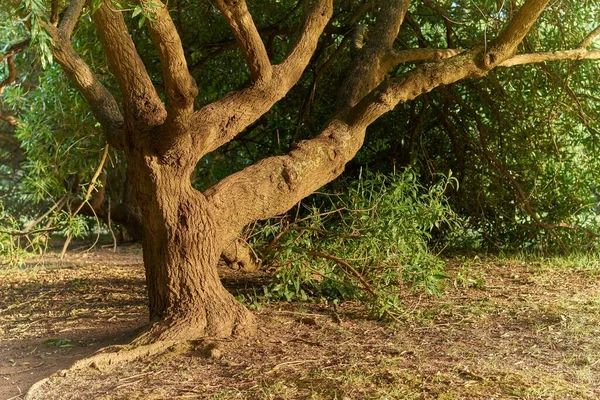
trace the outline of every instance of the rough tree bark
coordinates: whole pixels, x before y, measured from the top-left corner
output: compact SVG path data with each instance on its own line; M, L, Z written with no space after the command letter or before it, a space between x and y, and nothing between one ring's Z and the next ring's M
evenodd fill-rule
M191 339L206 336L222 337L252 330L254 317L222 287L217 272L218 256L236 240L242 229L249 223L285 212L310 193L337 177L361 147L368 125L400 103L412 99L441 85L447 85L462 79L481 77L496 67L558 59L600 58L600 51L586 50L597 30L583 41L580 48L559 53L516 54L516 49L550 0L527 0L495 41L473 49L393 49L395 41L411 0L393 0L380 2L370 37L358 52L342 87L337 113L313 139L302 142L287 155L267 158L228 177L203 193L193 190L188 179L201 157L229 141L264 114L292 88L302 75L332 14L333 0L304 0L303 20L283 62L273 66L244 0L213 0L228 24L247 63L251 78L246 87L198 110L193 107L198 90L188 69L180 38L166 6L157 0L137 0L152 17L145 22L161 61L166 102L158 94L128 32L122 12L115 11L107 0L92 15L110 66L120 86L123 103L121 107L70 44L70 37L86 0L72 0L58 24L46 26L55 41L54 56L86 99L113 147L124 150L129 166L129 175L142 216L144 258L152 327L139 341ZM385 79L389 71L397 63L425 61L404 75Z
M190 185L188 171L142 159L131 166L131 174L137 178L135 188L142 213L144 230L143 240L144 256L149 298L150 320L156 324L151 333L151 339L191 339L203 336L223 337L244 331L252 331L253 316L225 290L221 284L216 267L224 245L220 242L212 210L205 198Z

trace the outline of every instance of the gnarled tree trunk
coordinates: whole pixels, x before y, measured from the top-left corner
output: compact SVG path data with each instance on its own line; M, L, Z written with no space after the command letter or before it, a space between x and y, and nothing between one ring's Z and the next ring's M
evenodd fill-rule
M151 340L162 339L190 339L207 336L222 337L252 330L254 319L251 313L222 286L217 269L217 265L223 247L210 205L201 193L191 186L189 177L190 169L175 165L167 165L158 161L156 157L136 156L130 158L130 172L137 201L143 217L143 253L149 301L150 320L154 325L146 337Z

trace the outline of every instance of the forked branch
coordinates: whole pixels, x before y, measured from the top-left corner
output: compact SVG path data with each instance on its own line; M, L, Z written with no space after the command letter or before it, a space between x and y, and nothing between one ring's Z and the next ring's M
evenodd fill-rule
M353 158L362 145L366 129L375 120L392 109L400 102L410 100L441 85L447 85L466 78L484 76L492 68L510 57L525 35L523 27L531 27L549 0L528 0L515 18L522 26L517 28L512 20L490 49L492 57L480 47L439 62L420 65L407 74L385 81L367 95L354 107L344 109L330 121L316 138L303 142L288 155L268 158L226 178L204 193L221 218L231 221L235 211L235 220L239 225L230 227L223 235L229 237L235 236L246 224L258 219L267 218L286 211L298 201L339 175L348 161ZM481 58L495 61L482 66Z
M112 8L110 0L104 0L103 4L94 12L92 16L98 30L110 67L118 82L123 96L125 112L137 130L143 130L162 125L166 118L166 111L139 55L125 23L122 13Z
M377 19L373 31L372 37L360 51L350 69L340 91L337 107L342 108L355 105L365 95L379 85L392 66L399 63L392 48L410 4L410 0L392 0L382 3L377 14Z
M300 78L311 58L317 46L318 40L332 14L333 8L332 0L304 0L304 17L299 29L298 36L291 46L285 59L281 64L272 67L272 78L267 81L257 81L248 88L231 93L219 100L206 106L195 113L192 125L195 132L195 147L198 152L198 159L231 140L244 129L250 125L263 115L277 102L287 94Z
M544 10L549 2L549 0L527 0L514 16L496 39L492 43L489 50L485 52L482 62L482 67L489 70L502 62L516 53L517 48L538 18Z

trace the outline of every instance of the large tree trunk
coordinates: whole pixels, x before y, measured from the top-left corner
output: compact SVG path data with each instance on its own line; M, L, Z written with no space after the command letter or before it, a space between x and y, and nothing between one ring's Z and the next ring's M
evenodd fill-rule
M206 336L215 337L225 337L235 334L247 333L253 329L254 316L222 286L217 269L219 258L223 248L210 207L203 195L190 185L189 173L186 169L162 164L152 157L147 156L140 159L130 159L130 171L137 201L141 211L143 226L143 250L149 301L150 320L153 325L149 333L141 337L142 341L195 339Z

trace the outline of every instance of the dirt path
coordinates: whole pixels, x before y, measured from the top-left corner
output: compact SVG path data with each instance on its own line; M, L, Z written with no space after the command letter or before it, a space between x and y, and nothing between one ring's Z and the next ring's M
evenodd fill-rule
M145 300L141 252L134 247L120 249L117 254L106 250L89 253L72 253L63 261L54 254L44 257L39 266L36 261L24 270L0 271L0 388L0 399L11 398L25 392L33 383L59 370L69 367L74 361L91 355L99 349L114 344L126 343L133 336L135 329L145 323Z
M407 321L391 326L369 319L358 305L347 303L338 308L307 304L249 305L257 310L261 328L260 334L250 340L201 342L175 348L167 353L106 370L88 369L63 377L56 376L39 399L299 399L510 399L596 399L600 397L600 261L591 259L534 262L516 261L482 261L476 258L449 262L450 280L444 297L406 295ZM0 386L0 399L13 397L36 381L105 345L125 340L145 319L144 294L139 256L128 251L120 255L98 253L59 268L52 266L0 275L2 294L0 301L0 378L9 384ZM238 289L250 287L258 278L230 274L225 281ZM64 340L45 343L49 339Z

